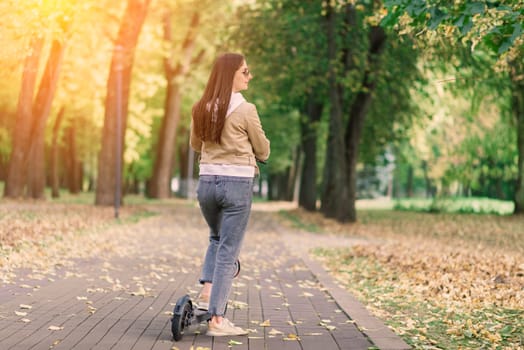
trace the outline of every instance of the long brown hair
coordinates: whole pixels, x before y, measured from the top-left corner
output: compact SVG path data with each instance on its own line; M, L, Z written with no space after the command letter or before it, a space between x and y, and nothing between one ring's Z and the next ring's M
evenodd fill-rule
M200 137L202 141L208 141L216 143L220 143L226 115L232 92L234 76L244 61L244 56L236 53L225 53L218 57L215 61L203 95L199 101L194 104L192 111L193 127L196 134Z

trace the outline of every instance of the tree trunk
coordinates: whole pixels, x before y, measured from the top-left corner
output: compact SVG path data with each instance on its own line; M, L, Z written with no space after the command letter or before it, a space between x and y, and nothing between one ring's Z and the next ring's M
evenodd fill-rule
M63 106L58 113L53 127L51 151L50 172L52 198L58 198L60 186L59 175L58 159L59 151L58 142L59 132L62 120L65 113L65 109Z
M431 180L429 176L428 169L427 161L423 160L425 161L422 161L422 168L424 176L425 184L425 186L426 198L430 198L433 197L433 185Z
M346 150L346 162L348 178L349 212L342 217L354 223L357 219L356 210L355 206L357 193L357 172L358 150L365 119L369 109L376 86L376 82L371 75L375 75L379 68L378 62L379 56L382 52L385 46L386 40L386 34L382 27L371 27L369 35L369 39L370 43L367 60L367 69L364 75L362 86L351 107L345 138Z
M188 191L189 175L191 171L189 168L189 164L190 158L189 154L190 150L189 143L189 130L183 126L178 129L178 137L183 139L186 141L181 142L177 150L177 155L179 176L179 180L177 192L177 195L184 198L188 198Z
M329 88L330 114L327 146L323 178L324 179L323 188L321 199L321 211L327 217L335 218L340 221L345 221L349 207L347 185L346 167L344 153L344 144L342 106L342 100L341 93L337 79L337 49L336 42L337 38L336 31L336 14L334 9L328 2L327 9L328 49L328 57L330 61L329 74Z
M524 80L522 77L522 70L515 72L513 74L513 87L512 108L516 119L517 129L518 171L518 175L514 200L514 214L524 214ZM520 75L516 73L519 71ZM522 64L518 65L522 67Z
M77 153L77 143L76 139L77 129L74 125L70 125L66 131L66 136L67 152L66 157L67 175L66 180L68 189L71 194L77 194L81 191L82 177L82 163L79 161Z
M27 56L24 63L24 68L17 110L16 121L13 134L13 140L12 149L9 161L4 192L4 197L15 198L23 197L27 176L27 167L29 146L31 142L31 133L32 111L33 101L38 71L39 60L43 45L43 38L35 38L31 45L31 51Z
M270 174L268 180L268 200L287 201L289 200L289 195L288 191L290 167L286 171L275 174Z
M31 137L31 144L29 152L29 161L30 167L27 190L27 196L36 199L40 199L44 197L45 181L46 177L45 160L45 126L51 110L52 101L53 101L58 81L64 49L62 42L58 40L54 40L52 44L50 53L33 108L33 117Z
M287 173L287 182L285 186L285 195L283 199L286 201L293 201L294 199L295 189L297 184L300 165L301 151L298 145L292 155L293 159L292 164L289 169Z
M412 198L414 194L414 171L413 166L409 165L408 165L407 172L406 191L406 195L408 198Z
M131 78L135 50L139 35L151 0L129 0L120 27L113 54L107 86L107 93L105 105L105 115L102 136L102 143L98 163L98 172L95 205L113 205L116 200L116 189L117 183L121 183L124 144ZM120 135L119 145L117 145L117 135ZM122 118L118 124L117 118L119 115ZM117 172L117 164L121 165ZM117 173L120 178L117 182Z
M172 175L174 156L176 128L180 118L181 95L179 87L169 82L167 86L164 114L165 113L160 130L159 141L156 148L156 154L152 177L150 183L149 191L148 195L153 198L166 198L170 197L170 182Z
M317 185L316 181L317 175L317 124L320 120L323 108L323 104L315 102L311 95L307 101L307 106L305 116L307 118L300 118L301 136L301 144L303 151L304 157L301 176L301 182L299 192L299 206L309 211L316 211L317 189Z
M154 167L149 189L149 196L156 198L168 198L170 195L170 185L172 174L176 140L176 131L180 118L182 97L179 84L176 82L178 77L185 76L189 72L195 44L196 30L199 24L200 17L196 12L192 18L191 22L182 47L183 58L175 68L170 59L165 57L164 63L167 85L167 89L164 112L158 145L157 146ZM166 42L173 44L171 22L171 14L169 11L164 17L164 38Z

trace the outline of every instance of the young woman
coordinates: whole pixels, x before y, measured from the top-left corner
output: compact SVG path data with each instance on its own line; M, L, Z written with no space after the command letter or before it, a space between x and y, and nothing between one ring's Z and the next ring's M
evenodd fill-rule
M193 107L190 143L192 148L201 155L197 196L202 213L210 229L210 236L200 282L204 285L197 301L199 308L207 309L211 316L208 326L207 335L214 336L246 335L248 331L236 326L224 317L233 277L236 271L236 265L251 210L253 179L258 172L257 161L267 161L270 151L270 143L264 132L255 106L245 100L240 92L247 89L252 76L242 55L234 53L227 53L217 57L202 97Z

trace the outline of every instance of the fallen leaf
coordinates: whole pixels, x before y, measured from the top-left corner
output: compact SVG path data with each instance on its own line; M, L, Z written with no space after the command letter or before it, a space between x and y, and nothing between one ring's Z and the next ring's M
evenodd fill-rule
M22 309L32 309L32 306L24 304L20 304L19 307Z
M325 322L320 322L319 325L322 326L328 330L332 331L336 329L336 327L328 324Z
M48 330L54 331L58 331L64 329L64 327L54 326L50 326L49 325Z
M301 339L296 335L297 334L291 333L287 335L287 337L282 338L285 340L292 340L297 341Z
M18 316L27 316L27 312L23 312L15 311L15 314Z
M261 327L270 327L271 325L270 320L268 319L261 323L260 324Z
M133 296L145 296L146 294L146 293L145 289L141 286L139 286L137 291L136 291L129 293Z
M274 335L272 336L283 334L283 332L276 330L278 329L273 328L267 333L270 335Z

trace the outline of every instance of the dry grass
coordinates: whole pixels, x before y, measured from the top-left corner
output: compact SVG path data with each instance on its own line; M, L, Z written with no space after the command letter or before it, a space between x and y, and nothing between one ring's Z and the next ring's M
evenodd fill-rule
M362 210L358 212L358 222L342 224L332 219L325 218L322 214L306 212L300 209L295 209L288 212L292 215L298 217L303 224L321 227L323 232L328 232L386 240L395 240L401 238L428 240L434 239L440 242L453 246L459 245L467 249L494 249L524 254L524 216L508 216L465 214L451 214L443 213L437 214L384 210Z
M475 348L498 349L519 349L524 347L524 217L507 217L483 215L410 213L387 210L360 210L358 223L344 224L325 218L320 213L308 213L298 209L286 213L303 227L315 228L319 231L369 238L369 243L347 249L315 251L317 256L340 282L346 288L356 295L378 316L385 320L415 348L434 349L464 349Z

